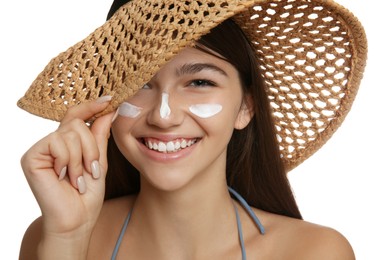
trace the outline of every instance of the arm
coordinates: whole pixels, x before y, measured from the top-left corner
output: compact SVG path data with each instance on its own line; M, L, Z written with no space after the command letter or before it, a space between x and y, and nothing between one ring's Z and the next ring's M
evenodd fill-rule
M320 259L329 260L329 259L336 260L355 260L355 256L352 247L346 238L342 234L335 230L328 228L324 228L318 235L318 239L312 242L312 250L308 250L307 254L308 254L306 259L317 259L322 260Z
M300 236L301 237L300 242L296 244L296 256L292 259L298 259L302 260L306 259L327 260L355 260L355 256L352 248L349 242L342 234L335 230L327 227L317 226L313 226L305 229Z
M41 240L41 235L42 221L41 217L37 219L28 227L28 228L25 233L22 241L19 256L19 260L34 260L38 259L37 251L38 245Z
M113 113L98 118L89 129L84 122L107 107L108 103L99 101L82 104L69 109L57 130L39 141L29 149L21 159L21 164L26 178L42 212L42 216L32 223L24 236L20 253L20 259L85 259L87 254L91 234L100 212L104 198L105 176L107 168L106 149Z

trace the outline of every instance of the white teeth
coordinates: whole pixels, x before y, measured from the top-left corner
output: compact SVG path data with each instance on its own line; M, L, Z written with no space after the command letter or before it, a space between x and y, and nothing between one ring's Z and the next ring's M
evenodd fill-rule
M171 152L175 150L174 145L172 141L171 141L167 143L166 148L168 152Z
M176 141L174 147L175 150L177 150L181 147L180 142Z
M167 147L165 143L159 142L158 147L158 151L162 152L166 152L167 149L165 148Z
M180 141L178 140L174 141L170 141L166 143L159 141L158 143L156 142L152 142L151 140L147 140L145 143L146 146L150 149L161 152L165 153L170 152L176 152L180 150L190 146L194 144L196 141L195 139L186 141L184 139Z

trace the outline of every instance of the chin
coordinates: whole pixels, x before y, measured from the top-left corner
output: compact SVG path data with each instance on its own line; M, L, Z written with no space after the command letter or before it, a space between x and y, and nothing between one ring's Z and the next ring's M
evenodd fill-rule
M157 172L150 172L146 174L141 174L143 177L143 182L147 182L146 185L158 190L168 192L172 192L180 190L187 186L191 182L191 178L188 174L188 171L174 172L172 170L166 171L160 170Z

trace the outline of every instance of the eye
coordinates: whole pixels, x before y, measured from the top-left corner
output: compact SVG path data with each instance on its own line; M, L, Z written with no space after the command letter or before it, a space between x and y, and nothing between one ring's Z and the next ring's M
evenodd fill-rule
M189 86L196 87L212 87L217 85L213 82L209 80L201 79L195 79L197 80L192 80L189 84Z
M148 83L144 85L143 86L141 89L151 89L150 85Z

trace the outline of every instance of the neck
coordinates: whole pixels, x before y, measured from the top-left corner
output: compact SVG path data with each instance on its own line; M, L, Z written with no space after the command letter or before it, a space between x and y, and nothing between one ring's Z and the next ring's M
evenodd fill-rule
M156 253L160 251L159 255L164 255L178 259L188 259L200 254L207 255L209 248L211 252L225 251L231 246L237 246L237 231L235 215L233 205L225 182L221 181L218 185L212 182L200 185L192 184L188 187L173 191L163 191L155 189L144 182L138 197L134 205L131 223L131 229L137 240L145 246L148 244L154 248Z

